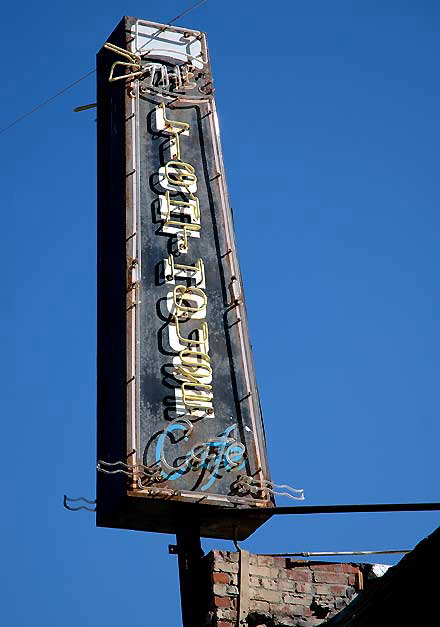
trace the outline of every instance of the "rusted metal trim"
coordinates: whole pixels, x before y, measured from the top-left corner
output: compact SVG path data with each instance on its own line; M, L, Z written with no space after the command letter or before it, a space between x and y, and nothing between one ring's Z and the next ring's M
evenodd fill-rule
M249 601L250 597L249 590L249 552L238 547L239 551L239 578L238 583L239 595L238 599L237 624L240 627L247 624L247 619L249 612Z

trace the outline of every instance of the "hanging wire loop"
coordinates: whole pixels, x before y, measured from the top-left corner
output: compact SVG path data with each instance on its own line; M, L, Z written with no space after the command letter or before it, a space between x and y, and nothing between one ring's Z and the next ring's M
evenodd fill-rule
M91 512L96 512L96 507L89 507L85 505L80 505L75 507L71 507L68 503L77 502L83 502L89 505L96 505L96 500L91 500L84 497L72 498L68 497L64 494L63 503L64 508L70 511L74 511L85 510Z

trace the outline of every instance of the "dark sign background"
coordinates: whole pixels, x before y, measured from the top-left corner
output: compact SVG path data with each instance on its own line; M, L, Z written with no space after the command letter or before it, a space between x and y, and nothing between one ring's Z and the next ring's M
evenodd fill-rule
M181 158L194 167L197 177L197 195L200 205L201 237L188 237L188 252L175 257L176 263L191 265L200 257L205 265L207 305L206 321L209 331L209 354L211 359L214 417L206 416L195 422L192 441L173 446L182 456L192 445L220 435L230 426L237 424L237 439L245 444L247 453L246 466L241 472L253 475L258 469L255 463L255 447L248 400L249 391L256 399L256 389L248 390L245 383L237 326L242 306L234 304L229 286L232 278L224 225L222 220L219 187L222 183L221 177L217 177L213 156L211 117L206 115L209 105L205 103L193 106L178 106L166 110L168 119L186 122L190 125L190 137L180 135ZM164 282L161 262L174 248L176 237L163 232L158 205L158 192L163 194L164 190L157 182L159 167L164 165L164 156L169 142L166 135L153 134L151 120L159 99L141 98L139 112L142 127L140 151L141 159L141 238L142 242L140 328L140 432L144 463L149 464L152 459L150 447L155 446L155 434L160 433L171 419L176 418L173 409L174 387L180 384L171 374L173 370L172 357L176 355L168 341L169 314L166 305L166 296L174 286ZM204 483L201 472L193 470L172 482L174 489L193 490ZM234 473L222 472L209 491L222 494L230 494ZM176 278L176 284L185 284L185 280ZM168 453L173 456L171 444Z

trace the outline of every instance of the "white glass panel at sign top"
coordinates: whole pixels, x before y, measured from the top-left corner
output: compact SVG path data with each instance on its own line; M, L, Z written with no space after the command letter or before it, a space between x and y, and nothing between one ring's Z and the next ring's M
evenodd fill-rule
M162 25L137 21L134 34L136 38L135 45L136 50L142 54L150 52L151 56L169 57L174 60L180 60L184 62L191 61L195 67L202 69L204 65L202 44L203 40L198 38L200 34L199 31L192 31L171 27L161 31Z

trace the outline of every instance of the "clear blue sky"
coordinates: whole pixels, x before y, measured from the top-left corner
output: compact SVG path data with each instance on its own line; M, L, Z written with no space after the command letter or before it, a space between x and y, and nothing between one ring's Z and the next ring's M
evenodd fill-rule
M439 5L433 1L312 2L210 0L179 24L206 31L213 65L224 153L233 208L273 479L306 489L306 504L420 501L438 501L439 383L439 313L440 233L438 155L440 142ZM3 295L3 384L2 483L0 620L4 625L49 627L86 625L179 626L180 620L176 557L166 554L170 536L95 528L93 514L68 512L62 509L62 494L95 496L95 111L73 114L73 107L95 101L93 76L2 136L3 239L1 249L5 283ZM4 5L1 127L94 67L94 55L123 14L165 22L190 5L190 1L63 3L48 2ZM254 552L409 548L438 525L439 513L293 517L271 521L243 545ZM204 547L231 547L231 543L206 541Z

